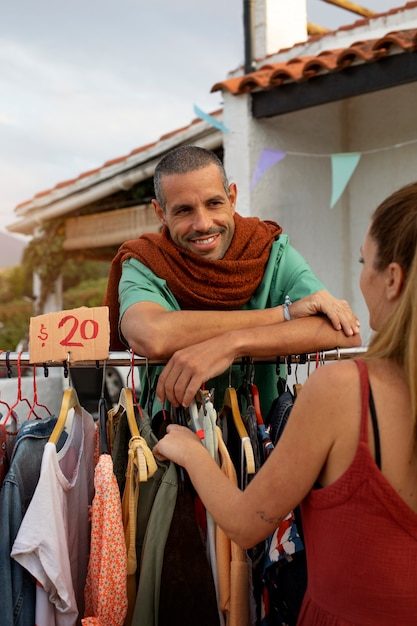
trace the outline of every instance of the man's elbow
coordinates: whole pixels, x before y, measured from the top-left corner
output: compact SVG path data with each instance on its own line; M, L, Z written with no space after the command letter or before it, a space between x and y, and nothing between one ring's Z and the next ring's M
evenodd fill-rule
M163 343L157 335L157 334L148 333L146 337L141 335L140 337L127 333L127 335L123 333L129 346L138 356L142 356L152 360L164 360L169 358L166 348Z

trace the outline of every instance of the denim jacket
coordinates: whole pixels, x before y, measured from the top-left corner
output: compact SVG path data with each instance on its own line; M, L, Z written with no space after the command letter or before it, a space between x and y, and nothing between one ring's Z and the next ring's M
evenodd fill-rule
M39 479L43 450L56 423L56 417L50 416L40 420L27 420L20 428L15 442L9 470L4 480L0 493L0 616L1 626L33 626L35 622L35 601L36 583L34 578L19 564L10 557L10 553L21 523L32 497ZM58 449L62 444L61 438L57 445Z

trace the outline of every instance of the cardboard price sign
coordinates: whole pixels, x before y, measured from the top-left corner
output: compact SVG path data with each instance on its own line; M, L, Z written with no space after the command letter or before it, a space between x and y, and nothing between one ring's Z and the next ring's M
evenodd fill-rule
M76 309L54 312L30 318L29 347L30 363L41 363L51 361L67 361L71 362L94 360L103 360L108 358L110 338L109 311L108 307L81 307Z

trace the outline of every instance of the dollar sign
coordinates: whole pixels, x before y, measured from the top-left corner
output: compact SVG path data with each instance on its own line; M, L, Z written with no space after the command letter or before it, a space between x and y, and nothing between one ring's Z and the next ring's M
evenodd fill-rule
M45 324L42 323L41 326L40 331L38 335L38 337L42 342L42 347L45 346L45 342L48 338L48 333L47 333Z

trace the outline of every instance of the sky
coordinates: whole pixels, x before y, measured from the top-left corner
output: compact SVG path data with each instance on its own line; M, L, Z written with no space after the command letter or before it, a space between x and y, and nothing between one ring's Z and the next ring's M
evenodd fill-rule
M72 0L68 2L53 0L0 0L0 230L17 220L13 208L39 193L133 150L191 122L195 118L194 105L208 114L222 106L221 93L210 94L211 87L244 62L243 17L244 0ZM320 0L307 0L308 21L333 29L360 19L356 15ZM406 4L400 0L360 0L357 4L378 12Z

